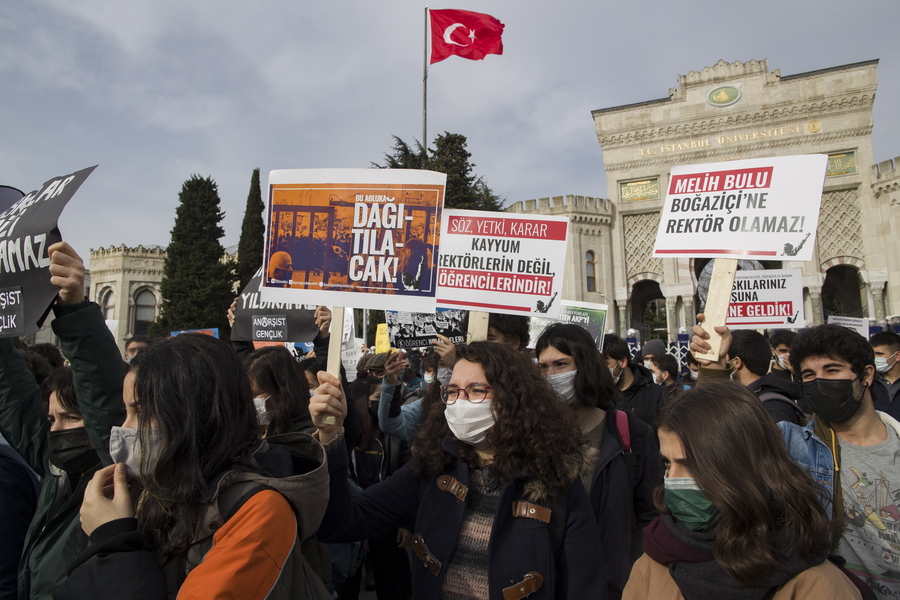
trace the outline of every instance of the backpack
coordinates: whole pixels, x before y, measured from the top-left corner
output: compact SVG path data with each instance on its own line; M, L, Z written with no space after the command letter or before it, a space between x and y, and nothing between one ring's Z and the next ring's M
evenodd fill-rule
M777 392L757 392L757 395L761 401L764 404L770 401L776 401L790 406L796 417L798 422L797 423L801 428L807 425L809 421L809 417L801 410L797 403Z

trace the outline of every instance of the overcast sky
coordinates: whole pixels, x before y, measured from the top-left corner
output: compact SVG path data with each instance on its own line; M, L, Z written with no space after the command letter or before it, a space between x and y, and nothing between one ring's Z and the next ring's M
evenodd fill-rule
M4 2L0 22L0 182L29 192L51 177L100 164L68 206L61 221L62 233L86 259L89 248L168 244L182 182L196 172L217 181L225 217L223 245L237 244L252 171L283 168L368 167L390 149L393 133L408 141L422 137L423 3L410 0L326 2L263 0L251 3L216 0L33 0ZM452 57L429 68L429 138L445 130L466 135L476 172L507 202L566 194L606 196L605 175L590 110L666 97L680 75L725 61L768 59L768 66L786 75L878 58L879 87L875 102L873 142L877 161L900 155L900 69L896 36L900 5L896 0L846 2L834 0L765 0L741 3L707 0L624 2L589 0L472 0L430 6L491 13L505 24L504 54L476 62Z

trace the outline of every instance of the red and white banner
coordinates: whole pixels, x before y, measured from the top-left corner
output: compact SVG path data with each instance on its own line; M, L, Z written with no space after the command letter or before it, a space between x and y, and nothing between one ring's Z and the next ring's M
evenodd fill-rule
M803 298L802 271L798 269L785 269L783 270L769 270L737 271L733 285L726 324L732 329L774 329L778 328L797 329L805 326Z
M445 210L442 224L441 245L438 266L437 307L525 315L536 315L554 318L558 317L565 262L568 228L568 217L523 215L497 212L454 210Z
M449 9L445 10L429 10L431 46L430 65L454 55L471 60L483 60L487 54L503 55L502 34L505 26L497 19L490 15L469 11Z

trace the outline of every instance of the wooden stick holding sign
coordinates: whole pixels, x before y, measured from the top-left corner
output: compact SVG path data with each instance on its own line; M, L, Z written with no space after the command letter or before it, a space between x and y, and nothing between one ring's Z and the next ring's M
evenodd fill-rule
M326 370L329 374L341 380L341 354L343 333L344 315L344 306L332 306L331 332L329 336L329 342L327 363ZM332 415L327 415L322 418L323 425L332 425L336 424L336 418ZM336 323L340 325L336 329L335 325Z
M469 314L468 326L466 340L468 344L474 341L483 341L487 339L489 317L489 313L480 311L470 311Z
M718 361L722 338L714 329L718 326L724 326L726 323L738 259L717 258L714 263L705 310L703 326L710 336L708 340L711 349L705 353L693 352L696 359L707 361Z

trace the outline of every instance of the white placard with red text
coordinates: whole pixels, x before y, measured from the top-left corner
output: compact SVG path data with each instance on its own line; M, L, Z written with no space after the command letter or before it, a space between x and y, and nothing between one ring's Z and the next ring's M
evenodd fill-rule
M732 161L711 164L677 166L672 168L654 249L654 257L754 258L758 259L811 261L828 156L818 154Z
M805 326L803 298L802 271L798 269L785 269L783 270L771 270L737 271L733 285L726 325L732 329L797 329Z
M556 318L559 312L568 232L568 218L480 211L444 210L438 271L437 302L438 307L530 316L535 315Z

